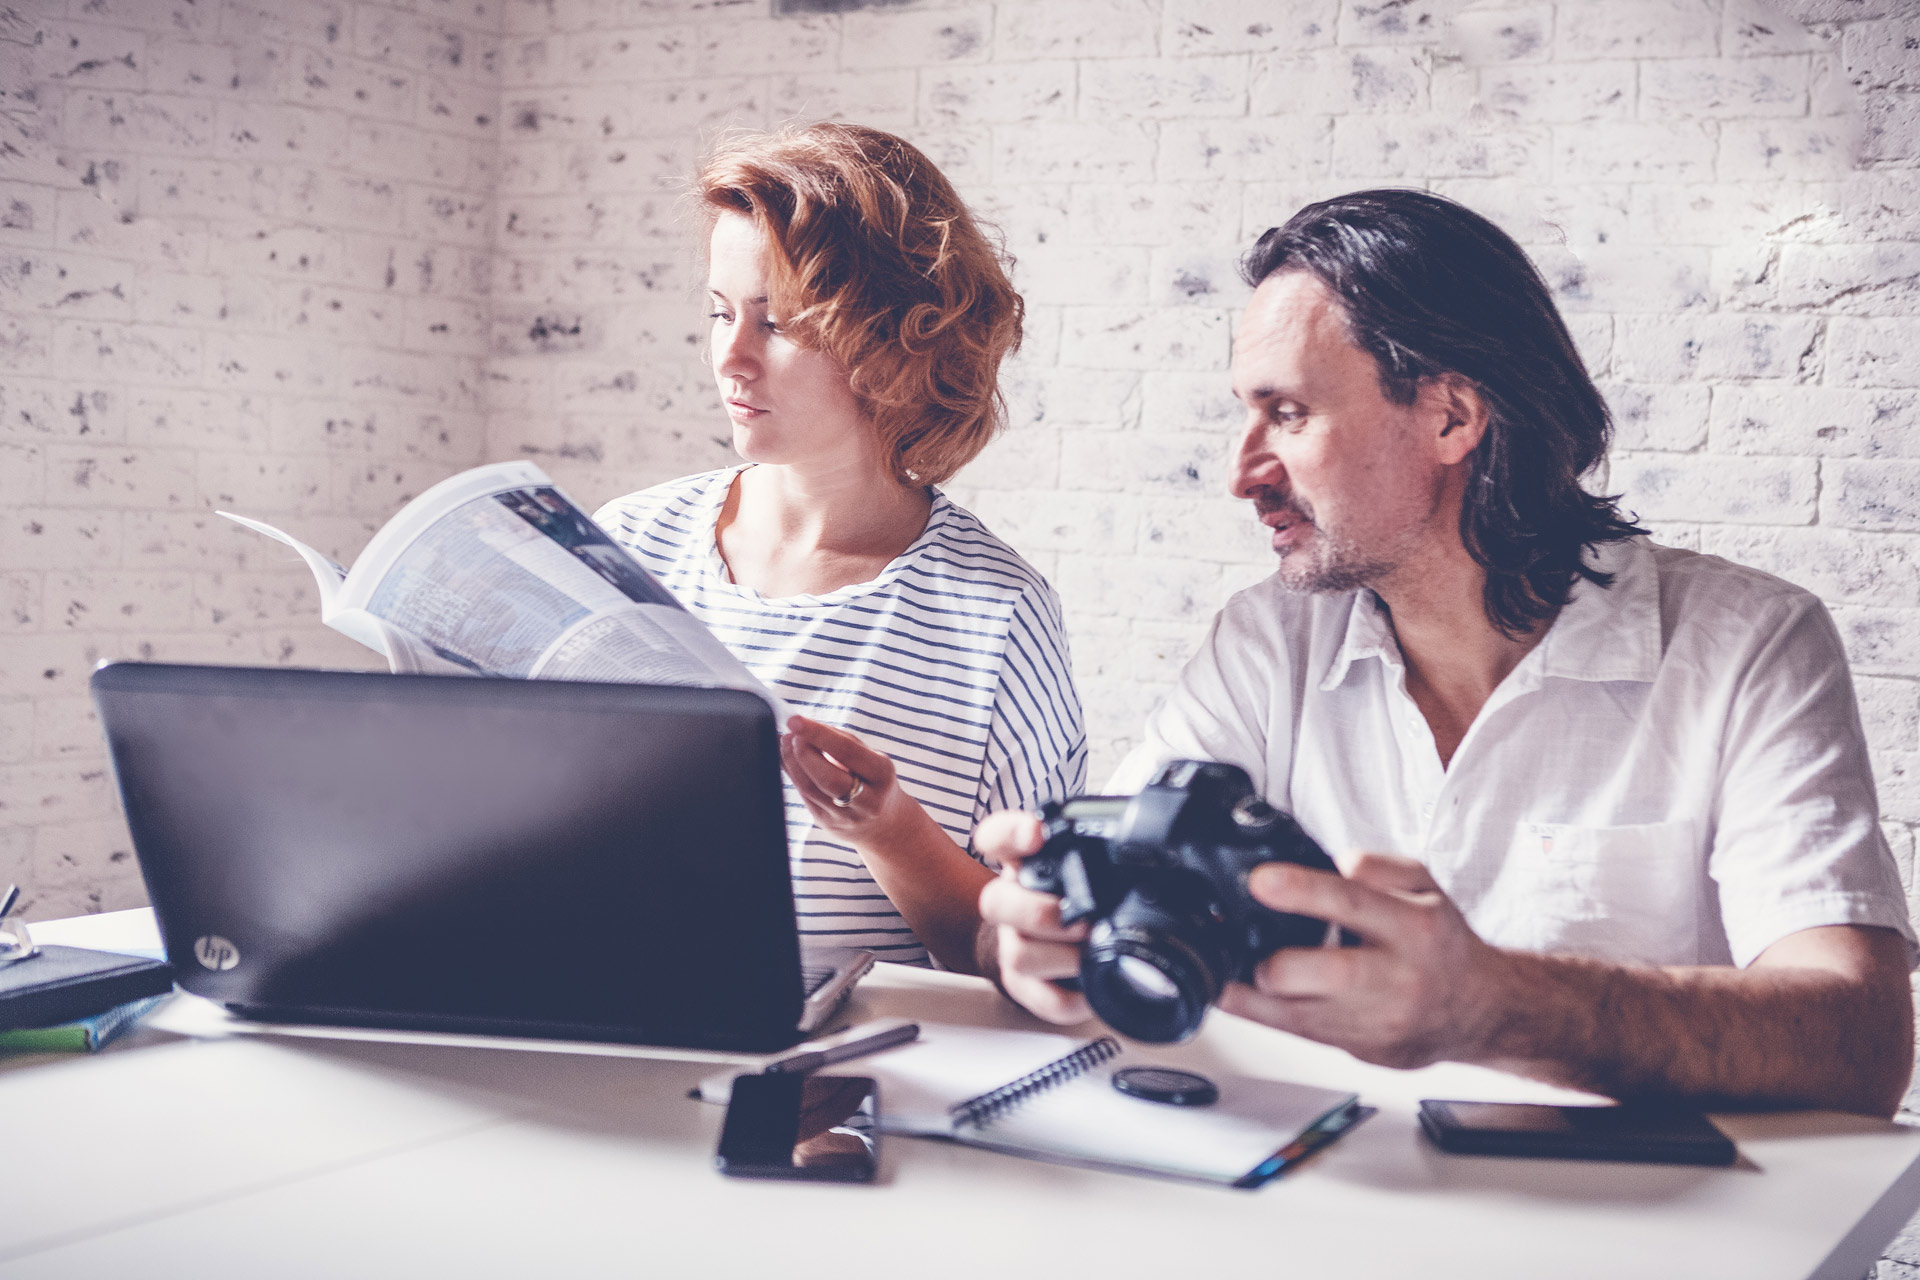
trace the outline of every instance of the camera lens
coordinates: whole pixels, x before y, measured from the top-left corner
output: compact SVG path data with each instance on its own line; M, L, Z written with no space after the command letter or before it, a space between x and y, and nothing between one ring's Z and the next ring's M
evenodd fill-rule
M1144 1042L1164 1043L1184 1040L1193 1034L1221 990L1205 960L1181 939L1139 931L1097 927L1082 960L1081 985L1095 1013L1119 1033Z
M1081 985L1095 1013L1118 1032L1143 1042L1164 1043L1186 1039L1194 1033L1232 969L1223 930L1207 896L1205 880L1192 873L1177 870L1135 887L1107 918L1096 923L1082 957Z
M1130 955L1120 955L1116 961L1117 975L1126 981L1141 998L1148 1000L1171 1000L1177 998L1179 990L1176 984L1159 970L1136 956Z

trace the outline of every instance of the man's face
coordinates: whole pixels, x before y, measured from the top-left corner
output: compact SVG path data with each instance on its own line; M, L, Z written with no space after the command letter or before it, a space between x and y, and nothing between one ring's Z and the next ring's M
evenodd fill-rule
M1433 445L1444 424L1425 395L1409 406L1394 405L1381 391L1374 357L1351 343L1342 304L1313 276L1303 271L1284 271L1261 283L1242 317L1232 359L1233 390L1246 412L1246 431L1235 462L1231 492L1254 502L1258 517L1271 531L1282 583L1296 592L1333 592L1378 586L1432 549L1434 538L1452 536L1450 511L1444 515L1446 471Z

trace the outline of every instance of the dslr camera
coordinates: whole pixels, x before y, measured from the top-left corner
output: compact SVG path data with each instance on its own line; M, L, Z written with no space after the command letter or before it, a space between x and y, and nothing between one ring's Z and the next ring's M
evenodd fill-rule
M1116 1031L1143 1042L1167 1043L1191 1037L1228 981L1250 982L1259 960L1281 947L1323 945L1330 926L1320 919L1270 910L1254 901L1247 891L1247 875L1259 863L1280 860L1334 873L1336 865L1291 816L1264 801L1243 769L1222 763L1174 761L1135 796L1082 796L1044 806L1044 846L1019 866L1018 879L1023 886L1060 897L1062 922L1092 921L1077 983L1097 1015ZM1342 943L1358 941L1342 930Z

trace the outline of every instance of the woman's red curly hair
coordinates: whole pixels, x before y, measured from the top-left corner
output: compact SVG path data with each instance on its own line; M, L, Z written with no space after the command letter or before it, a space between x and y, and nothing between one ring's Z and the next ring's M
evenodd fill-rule
M804 346L824 351L848 370L853 391L890 454L895 475L905 484L941 484L979 453L1005 421L997 374L1003 358L1019 347L1024 305L1007 276L1005 255L987 236L944 176L920 150L897 136L851 123L824 122L725 138L698 174L695 190L709 228L722 212L741 213L756 222L769 244L769 304L787 334Z

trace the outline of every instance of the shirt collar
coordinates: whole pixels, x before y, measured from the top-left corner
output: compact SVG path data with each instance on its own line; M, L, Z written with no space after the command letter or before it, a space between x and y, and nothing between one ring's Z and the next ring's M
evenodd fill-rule
M1645 537L1637 537L1587 548L1587 564L1614 577L1611 586L1604 588L1584 578L1576 579L1564 604L1532 658L1538 676L1595 681L1653 681L1662 650L1657 564ZM1392 668L1403 662L1387 611L1373 591L1361 590L1351 595L1345 637L1319 687L1326 692L1339 686L1354 662L1378 656Z
M1612 585L1604 588L1584 578L1576 579L1567 601L1540 644L1541 676L1594 681L1653 681L1657 673L1662 649L1658 568L1646 537L1636 537L1588 548L1586 562L1596 570L1613 575Z
M1352 664L1364 658L1378 657L1390 667L1401 666L1402 658L1387 609L1371 590L1362 589L1351 594L1346 631L1343 641L1320 685L1321 691L1331 691L1342 682Z

